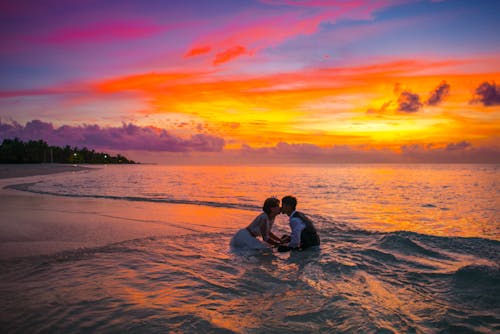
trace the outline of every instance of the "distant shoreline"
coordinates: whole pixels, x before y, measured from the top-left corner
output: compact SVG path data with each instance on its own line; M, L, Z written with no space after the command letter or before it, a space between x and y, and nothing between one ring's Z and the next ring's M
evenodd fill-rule
M75 165L52 163L54 164L46 163L36 163L34 164L0 164L0 179L16 178L21 177L26 177L40 175L45 175L52 174L75 171L90 170L95 168L88 167L84 167L79 165Z

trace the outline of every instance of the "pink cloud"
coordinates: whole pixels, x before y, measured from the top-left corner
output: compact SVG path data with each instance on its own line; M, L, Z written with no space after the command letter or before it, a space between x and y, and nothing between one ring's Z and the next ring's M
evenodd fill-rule
M329 7L350 8L362 6L366 6L370 5L371 1L361 0L356 1L334 0L260 0L260 2L265 4L272 5L281 6L306 7Z
M187 152L191 151L202 152L215 152L222 151L225 143L223 138L202 134L196 134L188 138L183 138L170 134L166 130L150 126L142 127L132 124L124 124L120 127L103 127L85 124L81 126L73 126L65 125L55 128L52 123L43 122L38 120L33 120L23 126L15 122L11 124L0 122L0 140L18 138L22 140L44 140L50 145L64 146L66 145L96 149L135 150L162 152Z
M43 37L41 37L41 41L46 42L59 44L74 43L99 42L108 41L133 39L151 36L161 32L167 29L166 27L145 22L135 21L131 22L127 22L101 22L78 27L69 27L58 30Z
M214 65L219 65L226 62L231 60L244 54L248 54L248 52L245 47L241 46L235 46L233 47L228 49L224 51L217 54L213 62Z

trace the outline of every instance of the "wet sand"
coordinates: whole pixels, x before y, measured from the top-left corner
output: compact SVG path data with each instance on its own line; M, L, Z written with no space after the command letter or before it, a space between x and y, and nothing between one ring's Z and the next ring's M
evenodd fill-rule
M11 178L24 177L38 175L44 175L65 172L86 170L91 168L77 165L61 164L0 164L0 179Z
M18 257L48 254L81 248L98 247L127 240L158 236L165 236L219 230L224 227L220 222L229 219L250 219L247 213L238 210L215 208L203 208L190 205L148 203L89 198L76 198L29 193L4 187L9 185L36 182L55 176L46 174L61 172L80 174L71 166L42 166L38 169L33 165L16 169L11 165L3 168L3 174L11 177L0 180L0 259L9 259ZM17 177L21 174L45 174L27 177ZM76 168L81 171L88 168ZM208 222L206 217L211 217Z

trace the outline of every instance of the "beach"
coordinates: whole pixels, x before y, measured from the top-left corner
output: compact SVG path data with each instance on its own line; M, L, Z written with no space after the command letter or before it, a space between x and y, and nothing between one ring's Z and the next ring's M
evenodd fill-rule
M53 195L32 193L4 187L16 184L25 184L43 181L57 173L75 176L100 168L95 166L90 167L52 164L32 164L28 165L0 165L0 218L0 259L9 259L27 256L45 255L75 249L98 247L127 240L156 236L176 235L211 230L215 226L205 226L204 216L220 217L222 215L229 217L239 212L232 210L226 214L223 209L204 207L204 214L196 214L189 205L172 205L166 204L159 206L154 203L136 203L107 199L51 196Z
M76 171L87 170L90 168L76 165L60 164L0 164L0 179L14 178L35 176L40 175L44 175Z

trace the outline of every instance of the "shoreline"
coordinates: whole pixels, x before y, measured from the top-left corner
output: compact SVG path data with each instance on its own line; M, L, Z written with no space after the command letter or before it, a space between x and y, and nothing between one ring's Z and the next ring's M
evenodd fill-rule
M40 164L0 164L0 179L6 179L35 176L55 174L69 172L75 172L79 171L97 169L94 167L86 167L79 165L68 164L46 163Z
M152 237L166 237L176 235L221 231L230 228L227 223L251 219L255 213L243 210L205 207L193 209L191 204L149 203L122 201L112 199L76 198L33 193L5 187L9 185L37 182L61 174L81 172L93 169L79 166L48 166L38 169L31 166L23 172L32 175L20 177L18 172L10 173L8 178L0 179L0 218L0 260L9 260L29 256L39 256L80 249L100 247L123 241Z

